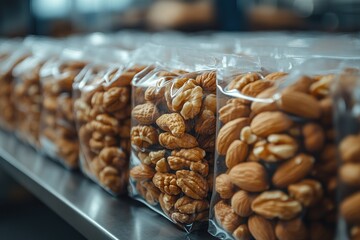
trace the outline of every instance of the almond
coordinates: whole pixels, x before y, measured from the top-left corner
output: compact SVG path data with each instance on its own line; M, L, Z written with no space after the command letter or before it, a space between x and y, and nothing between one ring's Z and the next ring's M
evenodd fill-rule
M269 80L276 80L281 79L288 75L287 73L283 72L274 72L272 73L271 73L267 75L266 76L264 79Z
M243 162L247 159L246 158L248 151L248 146L245 142L238 140L234 140L236 141L232 142L227 151L226 156L225 163L226 161L226 166L230 169L234 166L241 162Z
M234 187L228 174L222 174L218 176L217 175L215 182L215 189L219 194L222 199L229 199L233 196L234 192L233 189Z
M219 119L222 123L226 123L230 121L238 118L247 117L249 116L250 112L249 106L242 104L241 103L232 101L233 102L229 102L221 108L220 107L219 114Z
M304 139L304 144L307 151L312 152L320 151L324 145L325 139L325 135L323 129L320 125L313 123L309 123L305 125L304 126L302 130Z
M294 92L294 91L298 92L309 93L311 84L314 83L315 80L306 76L302 76L293 84L285 88L284 91L290 92Z
M252 213L251 205L253 200L255 199L255 195L251 195L247 192L242 190L240 190L232 196L231 201L231 205L233 209L239 216L243 217L247 217L251 215Z
M252 114L256 114L255 115L261 112L270 111L276 111L278 108L274 100L273 101L273 96L274 96L277 90L277 88L276 87L272 87L267 89L266 89L257 95L256 98L251 105Z
M343 217L345 220L346 221L350 223L356 223L360 222L360 192L358 192L356 193L351 195L344 199L340 205L340 212Z
M263 112L254 117L250 125L252 132L258 136L262 137L266 137L270 135L270 134L279 133L283 132L287 130L291 127L293 123L287 116L287 115L281 112L275 111L277 112Z
M275 172L272 178L272 181L274 185L280 188L286 187L289 185L297 182L304 178L311 170L315 161L313 157L307 155L300 153L302 154L299 154L293 158L280 165L280 166Z
M286 91L281 94L281 95L277 100L277 104L280 109L286 112L293 114L297 116L306 118L315 119L319 118L321 114L321 110L319 102L313 97L310 95L305 93L299 92L290 92Z
M346 162L360 162L360 135L349 135L341 141L339 148L341 159Z
M246 85L240 92L246 96L253 97L255 97L260 93L273 85L273 81L259 80L254 82L253 82Z
M267 173L264 167L260 164L256 162L244 162L246 163L241 163L235 166L230 170L229 175L231 180L233 184L244 190L252 192L257 192L266 190L269 186L267 178Z
M305 179L297 183L293 184L292 184L288 186L288 191L291 197L303 204L305 206L312 206L320 201L323 196L323 190L320 182L310 179Z
M360 164L358 163L347 163L340 167L340 169L339 174L341 182L342 182L348 185L357 187L360 186Z
M232 208L227 204L223 201L221 201L214 205L214 213L216 221L227 231L231 233L240 225L243 219L233 212Z
M297 201L291 198L283 192L278 190L272 191L266 191L259 195L255 199L252 203L251 207L254 212L262 216L270 219L277 218L285 220L289 220L299 215L302 210L301 204Z
M238 118L240 119L233 120L224 125L220 130L218 134L216 142L216 146L217 150L220 155L225 155L231 143L235 140L240 138L240 133L243 127L245 127L249 122L247 118Z
M240 225L238 228L237 227L234 231L232 235L233 236L235 240L249 240L251 239L251 235L247 225L245 224Z
M296 219L288 221L280 221L276 224L275 231L276 237L280 240L306 240L309 238L307 229L303 222L298 218L296 218Z
M256 240L276 240L275 233L273 228L273 224L268 220L260 216L256 215L252 215L249 219L248 221L248 225L250 232L252 235Z

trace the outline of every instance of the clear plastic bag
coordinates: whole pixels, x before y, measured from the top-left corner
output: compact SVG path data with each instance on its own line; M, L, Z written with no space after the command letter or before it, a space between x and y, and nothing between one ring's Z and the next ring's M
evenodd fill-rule
M358 64L358 69L350 68L341 73L336 82L334 98L336 131L338 143L339 169L338 174L339 178L338 191L339 202L338 231L337 239L358 239L360 235L360 220L359 215L360 207L359 203L360 195L360 166L359 162L360 158L360 83L359 61Z
M83 69L77 77L73 87L74 91L73 97L74 101L75 118L78 131L80 146L80 157L81 169L86 175L112 194L117 195L125 192L128 181L128 173L130 146L131 85L130 84L133 77L136 73L140 72L143 68L139 66L125 67L129 59L129 53L124 51L111 49L104 49L91 52L93 62Z
M16 127L16 114L14 104L14 100L12 96L14 88L14 82L13 69L21 62L30 55L30 51L20 43L17 41L12 42L8 42L4 47L9 48L3 51L3 58L0 62L0 86L1 84L0 93L0 126L5 129L11 131Z
M14 80L14 91L13 96L16 114L16 133L18 137L35 148L39 148L40 146L39 140L41 105L42 97L40 89L40 69L47 60L54 57L60 53L61 47L59 42L52 39L32 37L29 37L24 40L24 45L31 49L31 55L25 59L14 68L13 72Z
M40 71L40 78L41 90L43 94L42 109L40 120L40 135L39 133L41 148L42 152L49 156L53 159L58 161L66 167L70 169L74 169L78 167L79 146L73 112L72 85L76 76L86 65L89 60L84 55L82 50L78 49L72 49L68 48L63 50L59 58L48 60L43 66Z
M191 231L202 226L208 219L209 198L212 187L212 172L215 137L216 101L216 74L214 68L217 62L211 55L187 49L161 48L155 64L146 68L133 79L131 133L130 175L129 195L142 202L155 211L161 214L185 230ZM156 52L160 49L152 49L149 45L147 51Z
M291 74L269 71L257 63L249 64L229 58L218 72L217 96L218 110L214 191L211 204L209 233L222 239L248 239L252 237L256 239L333 239L336 220L336 174L337 170L335 136L332 118L332 101L330 89L339 66L338 60L320 59L308 61L292 69Z

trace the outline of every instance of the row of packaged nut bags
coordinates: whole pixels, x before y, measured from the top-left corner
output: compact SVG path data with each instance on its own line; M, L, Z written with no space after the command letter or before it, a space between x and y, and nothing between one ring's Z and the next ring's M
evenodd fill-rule
M334 77L335 68L323 67L331 60L315 60L304 64L288 76L282 72L269 73L256 66L248 69L244 65L226 66L218 72L218 130L216 144L216 161L214 189L211 205L209 232L215 236L228 239L248 239L252 237L256 239L331 239L334 235L336 216L335 202L336 176L336 161L334 139L334 130L332 122L332 102L329 89Z
M14 82L14 90L13 94L16 117L16 135L25 142L37 149L40 147L39 139L40 125L40 118L42 101L42 97L40 89L40 69L46 61L59 55L62 47L59 41L46 38L28 37L24 40L23 45L29 48L31 52L31 55L18 64L13 70Z
M1 84L0 93L0 126L7 130L12 130L15 128L16 118L14 104L14 100L12 96L14 84L13 70L17 64L18 64L30 55L30 51L26 47L22 46L21 42L16 41L14 42L9 42L8 47L9 45L10 50L3 55L4 57L0 64L0 86Z
M359 110L360 106L360 78L359 69L347 69L341 73L339 78L336 82L334 102L335 112L335 119L338 144L338 155L340 158L340 166L338 171L339 181L338 193L339 199L339 210L338 235L338 239L359 239L360 235L360 219L359 215L360 209L360 163L360 114Z
M73 96L74 102L75 117L80 145L80 165L83 172L106 190L115 195L123 193L126 189L128 181L128 169L130 146L130 126L131 104L131 81L135 74L142 70L142 67L134 65L130 67L126 67L129 61L129 52L116 49L98 49L96 52L92 51L93 57L93 63L84 68L77 77L73 87L74 92ZM94 61L95 57L99 58Z
M65 48L58 58L47 61L40 70L40 77L41 91L43 95L42 108L40 119L40 131L39 136L42 152L46 155L59 162L69 169L73 169L78 168L79 146L73 112L72 85L76 76L86 65L89 60L81 49L73 48Z
M206 64L215 63L209 54L181 48L169 48L169 60L164 59L158 60L162 65L156 64L145 69L133 79L132 104L130 175L129 194L187 231L191 231L200 227L208 218L209 198L212 187L212 172L216 122L216 74L213 67L207 68ZM191 61L186 63L186 59Z

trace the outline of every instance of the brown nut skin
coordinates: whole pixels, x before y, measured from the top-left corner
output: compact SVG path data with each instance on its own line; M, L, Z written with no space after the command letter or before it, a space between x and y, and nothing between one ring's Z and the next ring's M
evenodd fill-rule
M285 114L281 112L262 112L255 116L252 121L250 125L252 132L256 135L262 137L266 137L272 134L279 133L283 132L289 129L293 124L293 123L286 114Z
M219 114L219 120L224 124L230 121L234 120L238 118L248 117L250 115L250 111L249 106L237 102L231 101L233 102L229 102L221 108L220 107Z
M360 192L357 192L347 197L341 202L340 207L340 213L341 215L345 220L346 221L350 223L359 223L360 221L360 204L359 206L360 198Z
M323 196L323 191L321 183L315 180L311 179L305 179L301 181L294 184L289 185L288 188L289 195L299 202L305 206L312 206L319 202L319 200L321 200Z
M231 182L230 177L226 174L222 174L218 176L217 175L215 182L215 189L219 194L222 199L229 199L233 196L234 192L234 187L232 183Z
M304 138L304 144L307 151L312 152L316 152L321 150L324 145L325 139L325 134L322 127L320 125L313 123L309 123L305 125L304 126L302 130Z
M234 230L232 236L233 236L235 240L249 240L251 239L251 235L248 227L247 224L242 224Z
M227 151L225 160L226 166L230 169L240 163L245 161L248 153L248 145L244 142L239 140L235 140L235 141L231 143Z
M158 134L156 130L156 129L151 126L136 126L131 129L131 144L141 149L150 147L150 146L158 143Z
M237 165L230 170L229 175L232 183L242 189L252 192L257 192L266 190L270 187L267 178L267 173L265 169L261 164L254 162L245 162Z
M349 135L341 141L339 148L340 154L341 159L345 162L360 162L360 143L359 145L360 139L360 135Z
M251 215L248 221L248 226L251 234L255 239L260 240L275 240L276 238L274 230L273 225L270 221L258 215Z
M162 130L172 132L170 133L176 137L182 137L184 134L186 129L185 122L181 115L177 113L173 113L169 114L164 114L158 118L156 119L156 123Z
M307 229L301 219L297 218L289 221L280 221L276 224L275 231L276 237L280 240L305 240L309 239L309 237Z
M152 102L148 102L143 104L135 106L132 111L132 118L134 119L141 124L145 125L149 125L155 122L156 120L160 115L158 110L155 104L151 103Z
M161 133L159 136L159 143L164 147L168 149L190 148L193 148L198 146L198 142L197 142L196 138L189 134L185 133L182 137L178 137L174 136L170 133L168 132L164 132L166 133Z
M154 177L155 171L150 167L146 165L142 164L136 166L130 170L130 175L134 180L139 181L143 181L150 180Z
M215 218L218 224L222 226L227 232L231 233L242 223L243 219L233 212L232 208L227 204L223 201L219 201L221 202L216 203L214 207L214 212Z
M251 208L251 205L254 199L255 199L255 195L252 195L245 191L241 190L240 190L233 195L231 199L231 205L235 212L236 213L240 216L242 217L246 217L250 216L253 212Z
M360 186L360 164L358 163L345 163L340 167L339 174L341 182L342 182L348 185L358 187Z
M176 185L180 187L184 194L194 199L203 199L207 196L209 188L207 181L199 174L195 172L186 170L178 170L176 173Z

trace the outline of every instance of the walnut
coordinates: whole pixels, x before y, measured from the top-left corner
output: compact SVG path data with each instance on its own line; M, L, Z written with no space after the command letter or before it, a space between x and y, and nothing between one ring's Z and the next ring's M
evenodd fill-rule
M205 91L212 92L216 92L216 72L214 71L208 71L210 72L205 72L200 75L197 76L195 80L197 84L201 86Z
M156 102L157 101L163 98L164 98L165 89L166 88L161 86L158 86L154 87L148 87L145 92L144 96L146 101Z
M170 131L172 135L173 135L176 137L182 137L184 134L186 129L184 120L179 113L172 113L170 114L164 114L161 116L156 120L156 124L163 130L166 131Z
M209 136L207 135L199 135L197 138L198 144L199 142L199 147L200 147L206 151L207 152L214 152L215 150L215 134Z
M160 160L156 162L156 165L155 170L158 172L165 173L169 171L169 166L165 158L164 158L160 159Z
M73 104L72 97L67 94L65 95L63 95L58 98L58 112L65 120L69 122L73 122L74 121L74 117Z
M118 120L107 114L101 114L97 116L96 115L95 121L94 119L91 123L92 127L95 131L98 131L104 134L114 135L117 133L118 125Z
M211 135L215 133L216 131L216 118L213 112L209 110L203 110L199 116L196 121L195 128L196 133L200 134Z
M134 180L139 181L143 181L150 180L154 177L155 171L150 167L146 165L142 164L141 164L134 167L130 170L130 175Z
M131 119L127 119L122 121L119 123L119 125L120 126L118 132L120 138L130 138L131 124Z
M203 106L201 107L205 110L209 110L214 113L218 112L217 111L217 107L216 96L215 94L210 94L206 96L203 101Z
M135 106L132 111L132 118L134 119L141 124L148 125L149 125L155 122L155 120L159 117L159 113L157 107L152 103L148 102L143 104Z
M141 149L143 148L147 148L154 144L158 143L158 134L155 128L154 128L150 126L136 126L131 129L131 144Z
M145 182L137 182L136 184L136 188L139 194L143 197L144 197L148 204L149 203L151 205L155 205L158 203L160 195L160 191L156 188L152 182L148 181L143 181Z
M208 174L208 170L209 168L207 162L203 160L205 156L205 151L199 148L195 148L191 149L182 149L179 151L173 151L171 155L171 156L168 157L168 163L171 169L174 170L189 169L199 173L203 176L207 176Z
M105 164L113 167L116 169L123 171L127 171L126 169L128 161L126 155L120 148L114 147L107 147L103 149L102 149L100 153L99 154L99 159L105 163Z
M122 109L118 111L114 112L112 112L112 114L116 119L121 120L128 119L131 115L131 106L130 104L126 106Z
M230 233L231 233L242 223L243 219L234 212L230 205L229 205L224 201L222 200L215 204L214 208L214 212L215 218L218 224L220 224L224 229Z
M162 209L168 216L169 214L170 210L171 211L175 204L178 198L177 196L171 195L165 193L161 193L159 197L159 202Z
M98 153L103 149L106 147L112 147L117 145L117 141L115 137L110 135L104 135L99 132L93 132L92 135L92 137L89 142L89 146L92 152L97 153Z
M159 136L159 143L164 147L168 149L187 148L193 148L197 146L198 146L197 140L191 135L186 133L181 137L176 137L171 134L172 133L164 132L166 133L161 133Z
M186 195L194 199L202 199L206 197L207 196L208 188L208 184L206 180L200 175L199 174L192 171L184 170L180 170L176 172L177 181L176 179L177 184L182 190L185 194Z
M154 151L147 154L145 153L139 152L138 156L143 163L147 165L152 165L150 164L156 165L157 162L163 159L165 159L165 150L160 150L158 151Z
M166 89L166 99L169 109L172 111L180 112L180 113L184 118L185 120L189 119L193 119L200 111L202 103L202 99L203 93L201 86L196 86L195 80L191 79L178 79L170 86L168 85Z
M236 89L239 91L241 91L244 87L250 83L254 82L260 79L260 74L255 72L251 73L243 74L237 76L232 80L228 86L228 88L229 90Z
M81 124L86 123L91 121L91 118L90 113L91 109L90 106L80 99L77 99L74 103L75 115L76 121Z
M208 210L209 206L209 204L207 200L195 200L189 197L185 196L183 196L177 200L174 206L175 211L177 211L184 214L194 214Z
M104 92L97 92L93 95L91 100L91 104L94 108L95 106L99 107L102 111L110 112L110 113L118 111L122 109L129 103L130 97L130 93L129 88L125 87L113 87L108 90Z
M99 174L99 179L102 184L111 191L115 193L118 193L124 191L127 184L127 177L121 177L121 175L119 175L119 173L115 168L108 166L104 168L103 168Z
M181 191L181 190L177 185L177 177L175 174L165 173L156 173L153 178L153 182L156 187L160 189L161 192L166 193L170 195L178 195Z
M61 158L65 164L67 166L70 168L76 168L78 165L78 159L79 151L79 147L77 142L68 140L63 138L59 138L61 139L57 139L55 143L58 147L58 154Z

